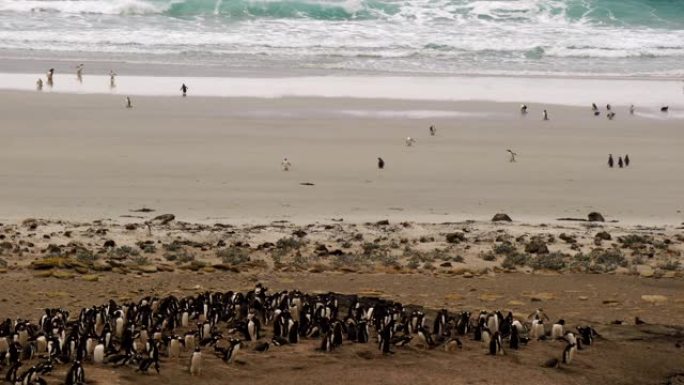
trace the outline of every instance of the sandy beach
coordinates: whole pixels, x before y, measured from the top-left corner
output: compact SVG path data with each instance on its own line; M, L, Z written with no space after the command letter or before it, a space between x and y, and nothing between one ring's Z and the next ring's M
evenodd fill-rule
M681 126L679 119L654 119L629 115L625 106L616 106L616 120L593 116L588 108L549 106L551 121L541 121L541 105L531 104L528 116L519 115L518 105L482 102L449 102L292 98L267 99L227 98L134 97L132 109L125 109L121 95L82 95L3 91L0 95L0 113L3 117L2 146L0 153L0 218L6 221L31 217L88 220L120 217L144 206L171 213L186 221L261 222L282 219L303 223L341 218L354 222L387 218L432 222L490 218L495 212L506 212L518 221L546 222L561 217L584 217L589 211L600 211L610 220L636 224L678 224L683 220L681 198L684 191L684 179L679 171L683 160ZM607 168L607 154L629 155L632 161L628 169ZM294 164L288 173L279 168L283 156ZM508 161L508 148L520 154L515 164ZM378 156L388 163L382 172L375 165ZM416 139L416 144L408 148L404 142L407 135ZM437 128L437 136L430 136L427 129L433 123Z

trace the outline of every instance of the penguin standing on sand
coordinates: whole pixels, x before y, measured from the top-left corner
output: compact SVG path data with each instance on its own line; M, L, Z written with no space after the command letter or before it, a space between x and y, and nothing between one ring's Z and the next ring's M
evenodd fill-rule
M614 160L611 153L610 155L609 153L608 166L611 168L615 167L614 166Z
M76 74L78 82L81 83L83 82L82 76L84 65L82 64L80 64L76 66Z
M36 82L36 87L37 91L42 91L43 89L43 81L40 77Z
M610 104L607 104L606 107L607 110L610 111L611 111L611 107L612 108Z
M429 127L429 131L431 136L435 136L436 134L436 129L434 125L432 125Z
M568 343L564 349L562 356L562 362L567 365L569 365L572 361L573 360L576 348L576 344L574 344Z
M241 341L238 339L231 338L229 341L230 344L226 349L222 357L223 361L229 364L232 363L241 347Z
M624 165L622 157L620 156L618 159L618 164L619 168L623 168L623 164Z
M517 153L516 153L509 149L505 150L510 154L509 162L514 163L512 162L516 162L516 159Z
M385 165L385 161L381 158L379 157L377 158L378 162L377 164L378 168L379 169L384 169Z
M54 70L55 72L54 68L50 68L46 75L47 77L47 84L49 87L53 87L53 82Z
M67 373L65 381L65 385L77 385L85 383L85 373L81 364L80 361L76 360Z
M592 111L597 112L598 110L598 108L596 104L594 103L592 103Z
M117 75L113 70L110 70L109 74L110 78L110 89L112 89L116 88L116 81L115 79Z
M182 92L182 96L185 97L186 97L188 89L188 87L183 83L180 89Z
M609 120L613 120L616 114L614 113L616 112L611 111L607 113L607 117Z
M289 171L291 167L292 166L290 160L289 162L288 158L283 158L282 162L281 163L281 167L283 171Z
M626 154L624 160L625 167L628 167L630 163L630 160L629 155Z
M527 114L528 106L524 104L523 103L520 107L520 113L524 115Z
M629 113L632 115L634 115L635 111L635 107L632 103L632 105L630 105L629 109Z
M562 319L556 323L552 325L551 334L551 338L555 340L556 339L562 338L564 334L564 329L565 321Z
M543 111L543 119L544 121L548 121L549 119L548 112L545 108Z
M125 102L125 107L128 108L132 108L132 104L131 100L129 96L127 96L124 98Z
M489 354L492 355L502 355L505 353L504 352L502 344L502 339L500 334L497 330L497 332L494 332L490 340L489 345Z
M520 341L518 328L514 325L511 329L510 339L510 343L509 345L511 349L513 349L518 350Z
M196 347L192 355L191 354L190 367L190 374L193 375L201 375L202 355L199 347L200 346Z

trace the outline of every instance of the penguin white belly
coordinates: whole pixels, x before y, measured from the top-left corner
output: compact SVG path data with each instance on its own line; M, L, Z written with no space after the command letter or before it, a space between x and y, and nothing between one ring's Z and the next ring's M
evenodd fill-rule
M551 337L553 339L557 339L562 337L563 335L563 326L559 324L555 324L552 326Z
M94 348L93 355L93 362L96 364L101 364L104 362L105 348L103 344L99 344Z
M9 348L9 344L8 343L7 338L3 337L1 338L0 339L0 353L4 353L8 352Z
M190 371L191 375L199 375L201 371L201 353L197 352L194 352L191 358Z
M194 351L195 345L195 341L194 336L190 335L186 335L185 338L185 350L188 351Z
M179 340L174 339L170 341L169 348L169 358L178 358L180 355L180 345L178 341Z
M47 341L45 337L41 336L36 339L36 349L37 353L41 354L46 352L47 350Z
M189 316L188 312L183 312L182 316L181 317L181 326L184 327L188 327L189 321Z
M124 320L122 317L118 317L120 318L117 318L115 328L115 335L119 338L121 338L122 337L125 325Z

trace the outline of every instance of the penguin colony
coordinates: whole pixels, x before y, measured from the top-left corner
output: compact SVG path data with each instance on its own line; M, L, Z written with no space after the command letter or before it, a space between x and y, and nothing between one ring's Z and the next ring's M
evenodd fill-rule
M577 327L575 332L567 328L562 319L547 329L544 322L550 320L540 308L524 320L517 319L510 313L481 311L475 316L469 312L451 313L443 309L437 312L430 325L422 308L385 300L332 293L311 295L296 291L281 291L270 294L260 283L248 292L209 292L182 298L168 296L163 298L147 297L136 303L117 304L113 299L104 305L81 309L74 319L66 309L46 309L38 323L8 319L0 324L0 370L9 384L48 384L43 377L59 365L68 367L64 385L82 384L87 381L83 363L131 369L141 373L160 372L161 356L167 361L187 360L187 372L192 376L201 376L203 372L203 355L214 355L230 365L241 348L264 352L274 347L298 343L302 340L318 340L318 351L330 352L350 343L376 343L382 354L393 355L394 350L411 343L427 349L443 349L448 352L461 349L465 342L482 344L483 352L495 356L521 348L533 340L564 340L564 347L559 356L543 364L548 367L570 364L577 351L590 346L598 335L590 326Z

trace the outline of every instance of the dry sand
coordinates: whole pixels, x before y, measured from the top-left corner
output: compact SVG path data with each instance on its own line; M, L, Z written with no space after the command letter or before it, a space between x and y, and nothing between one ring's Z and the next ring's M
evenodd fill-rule
M122 96L49 94L22 92L0 92L0 114L3 118L0 146L0 219L17 221L29 217L77 219L115 218L143 205L174 214L186 221L266 222L280 218L302 223L341 217L355 222L386 217L431 222L489 218L494 212L505 211L516 219L542 222L565 216L584 216L593 209L626 224L678 224L684 217L681 212L684 184L681 121L630 116L624 107L617 107L616 121L593 117L588 109L550 106L551 122L541 122L540 106L530 105L530 115L521 119L517 105L476 102L462 103L343 99L248 99L135 97L133 110L124 108ZM633 162L628 169L610 169L606 166L607 154L629 155ZM294 166L290 172L280 171L281 158L288 157ZM520 154L517 163L508 163L508 147ZM376 159L379 155L388 163L385 170L377 171ZM429 137L427 127L433 123L438 127L437 137ZM415 147L405 147L404 140L408 135L417 139ZM316 186L301 186L306 181Z

